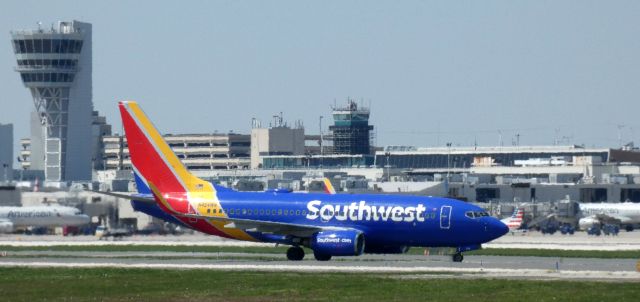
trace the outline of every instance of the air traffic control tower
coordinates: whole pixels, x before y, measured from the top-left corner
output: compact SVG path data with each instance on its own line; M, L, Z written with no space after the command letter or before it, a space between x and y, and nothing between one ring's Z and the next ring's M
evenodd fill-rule
M17 62L16 72L19 72L24 85L30 90L35 108L31 125L32 163L44 169L46 180L52 182L91 180L92 132L92 28L91 24L76 21L66 22L60 21L49 29L40 28L36 30L11 31L12 43Z
M369 120L370 112L368 107L359 106L354 100L348 100L347 107L334 107L332 113L334 121L334 125L329 127L333 134L334 154L346 154L353 155L362 154L366 155L371 153L370 146L370 134L373 129L373 125L369 125Z

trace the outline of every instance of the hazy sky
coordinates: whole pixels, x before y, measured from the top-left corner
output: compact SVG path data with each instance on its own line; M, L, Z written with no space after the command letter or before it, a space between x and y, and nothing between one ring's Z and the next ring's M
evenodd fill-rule
M28 118L34 104L16 72L9 31L15 29L35 29L39 20L46 26L56 21L73 19L93 23L93 103L119 133L121 128L115 102L125 99L138 100L162 132L185 133L224 131L249 132L252 116L267 124L272 115L282 111L287 121L303 120L308 132L318 133L318 117L324 114L326 126L334 99L340 105L349 97L370 102L378 145L444 146L447 141L457 145L498 145L500 132L507 146L520 134L520 145L553 144L554 139L565 137L563 144L572 143L593 146L617 146L619 132L624 142L640 139L640 1L365 1L24 1L3 1L0 5L0 64L0 123L14 123L16 140L28 136Z

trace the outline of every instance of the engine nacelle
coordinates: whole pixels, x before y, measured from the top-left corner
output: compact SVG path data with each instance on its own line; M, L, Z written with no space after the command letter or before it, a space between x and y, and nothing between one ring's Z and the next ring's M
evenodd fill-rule
M589 228L595 224L600 224L600 221L597 219L593 217L584 217L586 218L581 218L578 223L579 227L581 230L585 230Z
M367 245L365 248L365 253L376 254L402 254L406 253L409 249L411 247L405 246L396 246L390 245L392 246L374 245Z
M12 222L8 221L4 221L0 222L0 233L12 233L14 230L14 226Z
M354 230L338 230L334 231L323 231L316 233L311 237L310 244L310 248L314 250L314 252L321 254L333 256L353 256L362 254L364 251L364 244L365 246L364 236L361 232Z

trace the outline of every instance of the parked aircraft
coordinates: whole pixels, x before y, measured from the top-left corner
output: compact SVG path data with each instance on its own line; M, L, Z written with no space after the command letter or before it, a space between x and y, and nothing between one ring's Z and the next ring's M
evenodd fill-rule
M68 226L78 226L88 224L91 220L87 215L81 214L77 208L62 206L30 206L28 207L0 207L0 232L5 233L13 232L17 227L45 227Z
M625 203L579 203L580 218L578 222L580 229L586 230L587 229L595 224L611 224L618 225L629 230L633 230L634 225L640 224L640 203L623 202Z
M311 248L316 259L322 261L330 260L332 256L355 256L364 253L403 253L411 246L432 247L452 247L457 248L452 260L458 262L463 260L462 252L481 248L481 244L502 236L508 231L507 226L479 207L452 199L419 196L295 193L288 191L240 192L212 184L191 174L172 151L136 102L119 102L119 107L126 135L135 177L140 194L132 196L114 193L106 194L131 199L135 209L166 220L178 223L208 234L241 240L278 243L292 246L287 251L288 260L301 260L305 257L303 247Z

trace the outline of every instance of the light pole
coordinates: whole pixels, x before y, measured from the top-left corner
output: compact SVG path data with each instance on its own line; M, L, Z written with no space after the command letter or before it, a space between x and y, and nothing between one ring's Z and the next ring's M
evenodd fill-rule
M322 168L323 164L323 138L322 123L323 115L319 116L319 124L320 146L320 168Z
M447 155L447 173L445 183L445 190L448 197L449 195L449 189L450 171L450 159L451 147L452 143L451 142L447 142L446 145L448 150Z
M4 165L2 165L4 169L4 181L8 183L8 175L7 171L8 167L8 164L4 163L2 164Z
M449 179L450 169L450 159L451 147L452 143L448 142L446 145L448 150L447 155L447 180Z
M390 166L389 164L390 152L385 152L386 160L387 177L387 181L390 181Z

